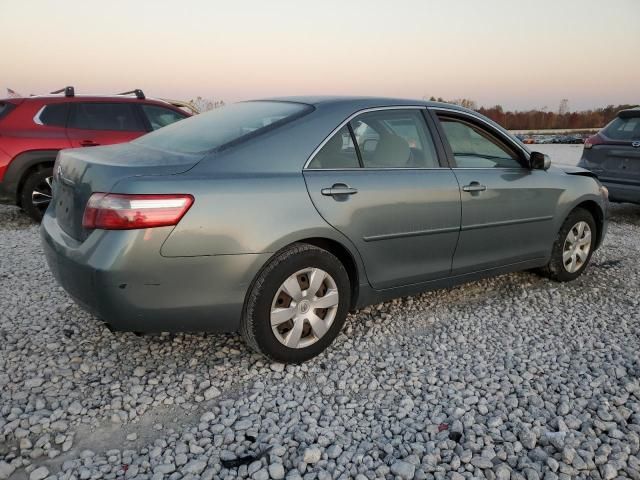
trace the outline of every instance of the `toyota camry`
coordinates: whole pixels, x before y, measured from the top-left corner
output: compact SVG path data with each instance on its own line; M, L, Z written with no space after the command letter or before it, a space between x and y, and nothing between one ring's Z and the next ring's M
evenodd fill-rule
M40 229L48 263L60 285L80 304L116 331L240 331L249 346L276 361L301 362L321 353L338 334L349 311L374 303L511 271L534 269L556 281L570 281L584 272L595 249L601 245L606 229L607 190L585 169L551 166L548 156L530 150L508 132L478 113L449 104L381 98L295 97L236 103L171 125L126 144L60 151L54 167L53 197Z

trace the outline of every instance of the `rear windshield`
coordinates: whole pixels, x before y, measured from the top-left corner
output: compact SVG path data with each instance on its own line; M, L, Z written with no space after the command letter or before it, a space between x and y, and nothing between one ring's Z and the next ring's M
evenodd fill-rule
M14 106L12 103L0 101L0 119L1 119L9 113L9 112Z
M257 135L269 129L275 128L312 110L311 106L299 103L270 101L253 101L233 104L185 119L138 138L134 143L154 148L183 153L199 153L209 151L249 137Z
M640 139L640 116L636 117L630 117L624 118L618 117L613 120L605 130L604 133L608 138L618 140L636 140Z

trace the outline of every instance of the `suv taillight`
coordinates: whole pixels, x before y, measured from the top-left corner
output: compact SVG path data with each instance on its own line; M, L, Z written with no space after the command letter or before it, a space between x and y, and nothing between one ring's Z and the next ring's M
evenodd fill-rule
M597 134L596 134L587 138L584 143L584 149L589 149L593 147L591 146L603 144L605 143L603 139Z
M83 227L89 229L121 230L130 229L139 229L164 226L172 226L177 224L194 202L194 198L187 194L119 194L93 193L86 206L83 218Z

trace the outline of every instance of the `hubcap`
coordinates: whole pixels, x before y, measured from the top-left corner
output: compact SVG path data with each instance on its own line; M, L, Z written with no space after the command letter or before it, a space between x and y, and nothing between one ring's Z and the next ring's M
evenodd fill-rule
M288 277L278 289L272 303L270 318L272 330L279 342L288 347L298 349L307 347L315 343L324 336L331 326L336 316L339 304L339 295L335 280L326 272L318 268L305 268Z
M588 257L591 247L591 231L588 223L581 221L573 226L566 237L563 249L563 265L567 272L574 273L581 269L584 265Z
M48 176L41 182L35 187L32 193L32 203L42 214L46 210L52 198L52 182L53 178L52 176Z

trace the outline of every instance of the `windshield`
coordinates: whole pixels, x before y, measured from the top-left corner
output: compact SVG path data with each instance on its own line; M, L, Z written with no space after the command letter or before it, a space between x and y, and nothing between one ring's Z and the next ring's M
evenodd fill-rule
M272 101L253 101L233 104L188 118L159 129L137 139L134 143L153 148L183 153L199 153L210 151L246 137L258 135L264 131L277 127L312 110L311 106L299 103Z

